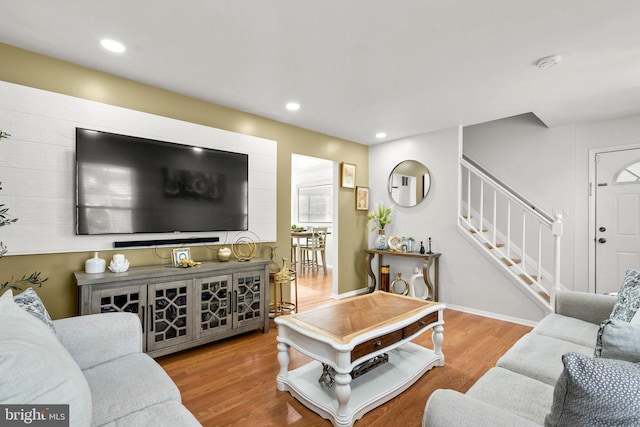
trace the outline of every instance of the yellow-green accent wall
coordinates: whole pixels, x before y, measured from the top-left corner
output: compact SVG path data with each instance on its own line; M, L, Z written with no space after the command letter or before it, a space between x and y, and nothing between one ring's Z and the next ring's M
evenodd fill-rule
M368 186L368 146L293 126L140 83L0 43L0 80L158 115L277 141L277 242L264 242L260 256L268 257L268 244L277 245L277 258L289 255L291 214L291 154L299 154L357 165L356 186ZM92 256L92 252L6 256L0 259L0 283L38 271L49 280L38 291L52 317L59 318L77 314L77 294L72 272L84 270L84 260ZM339 262L338 293L342 294L363 288L367 284L364 250L367 246L366 212L355 210L355 190L340 188L338 196L338 254ZM161 264L166 262L156 256L153 249L126 250L126 256L133 265ZM206 247L196 246L191 248L192 258L198 260L215 259L215 251ZM101 251L101 257L109 260L116 251ZM10 133L11 129L4 129L0 122L0 129ZM38 236L24 236L30 239L38 239Z

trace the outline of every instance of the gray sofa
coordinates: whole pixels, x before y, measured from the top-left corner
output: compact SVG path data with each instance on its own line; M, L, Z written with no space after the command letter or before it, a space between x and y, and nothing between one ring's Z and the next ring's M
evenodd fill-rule
M68 404L70 426L200 426L199 422L182 404L179 390L160 365L142 351L141 325L138 317L130 313L112 313L73 317L51 322L45 309L41 308L47 318L37 319L13 301L11 292L6 292L0 299L0 404L36 405Z
M546 415L550 413L554 396L554 388L564 370L562 355L571 352L593 356L600 323L609 317L618 298L610 296L564 291L557 294L555 313L546 317L529 333L524 336L484 375L464 394L451 390L441 389L434 392L427 401L423 417L423 426L472 426L476 427L491 426L535 426L544 425Z

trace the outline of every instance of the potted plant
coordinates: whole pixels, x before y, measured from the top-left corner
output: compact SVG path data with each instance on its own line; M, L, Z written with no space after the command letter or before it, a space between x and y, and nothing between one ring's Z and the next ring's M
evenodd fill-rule
M40 279L40 272L36 271L29 276L22 276L22 278L18 279L11 278L11 280L0 283L0 291L4 291L7 287L14 290L21 290L23 286L36 286L40 287L48 278ZM11 218L8 213L9 208L5 207L5 204L0 204L0 227L9 225L17 221L17 218ZM6 254L8 250L6 246L0 240L0 258ZM0 130L0 140L12 135ZM0 190L2 189L0 181Z
M371 231L378 229L379 236L376 239L376 249L381 250L385 250L388 248L385 233L385 226L391 223L391 219L392 211L390 207L385 207L384 204L376 205L376 208L367 215L368 222L373 222L373 227L372 225Z

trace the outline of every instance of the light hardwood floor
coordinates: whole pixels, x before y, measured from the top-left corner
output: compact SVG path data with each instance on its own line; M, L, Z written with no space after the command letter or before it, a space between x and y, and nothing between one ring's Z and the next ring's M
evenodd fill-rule
M275 323L271 320L271 330L266 334L257 331L157 359L179 387L184 404L205 427L232 426L330 426L331 424L303 406L288 393L277 391L275 384L278 371L276 341L277 331ZM447 309L444 316L445 324L443 351L445 355L445 366L432 369L402 394L363 416L354 426L391 426L420 427L424 405L431 393L437 388L449 388L465 392L481 376L496 363L498 358L531 328ZM331 292L321 274L299 286L299 300L300 312L325 303L330 297ZM292 350L290 369L303 365L311 359ZM431 347L430 333L424 333L415 342Z

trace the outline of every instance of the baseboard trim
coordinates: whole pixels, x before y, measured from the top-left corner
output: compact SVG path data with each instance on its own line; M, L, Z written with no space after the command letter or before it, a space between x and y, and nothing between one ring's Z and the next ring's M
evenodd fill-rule
M355 296L366 293L368 292L368 288L362 288L356 290L345 293L337 294L332 293L330 298L338 299L342 299Z
M524 319L508 316L485 311L445 303L447 307L453 310L459 311L494 319L527 326L534 327L536 326L538 322L526 319Z

